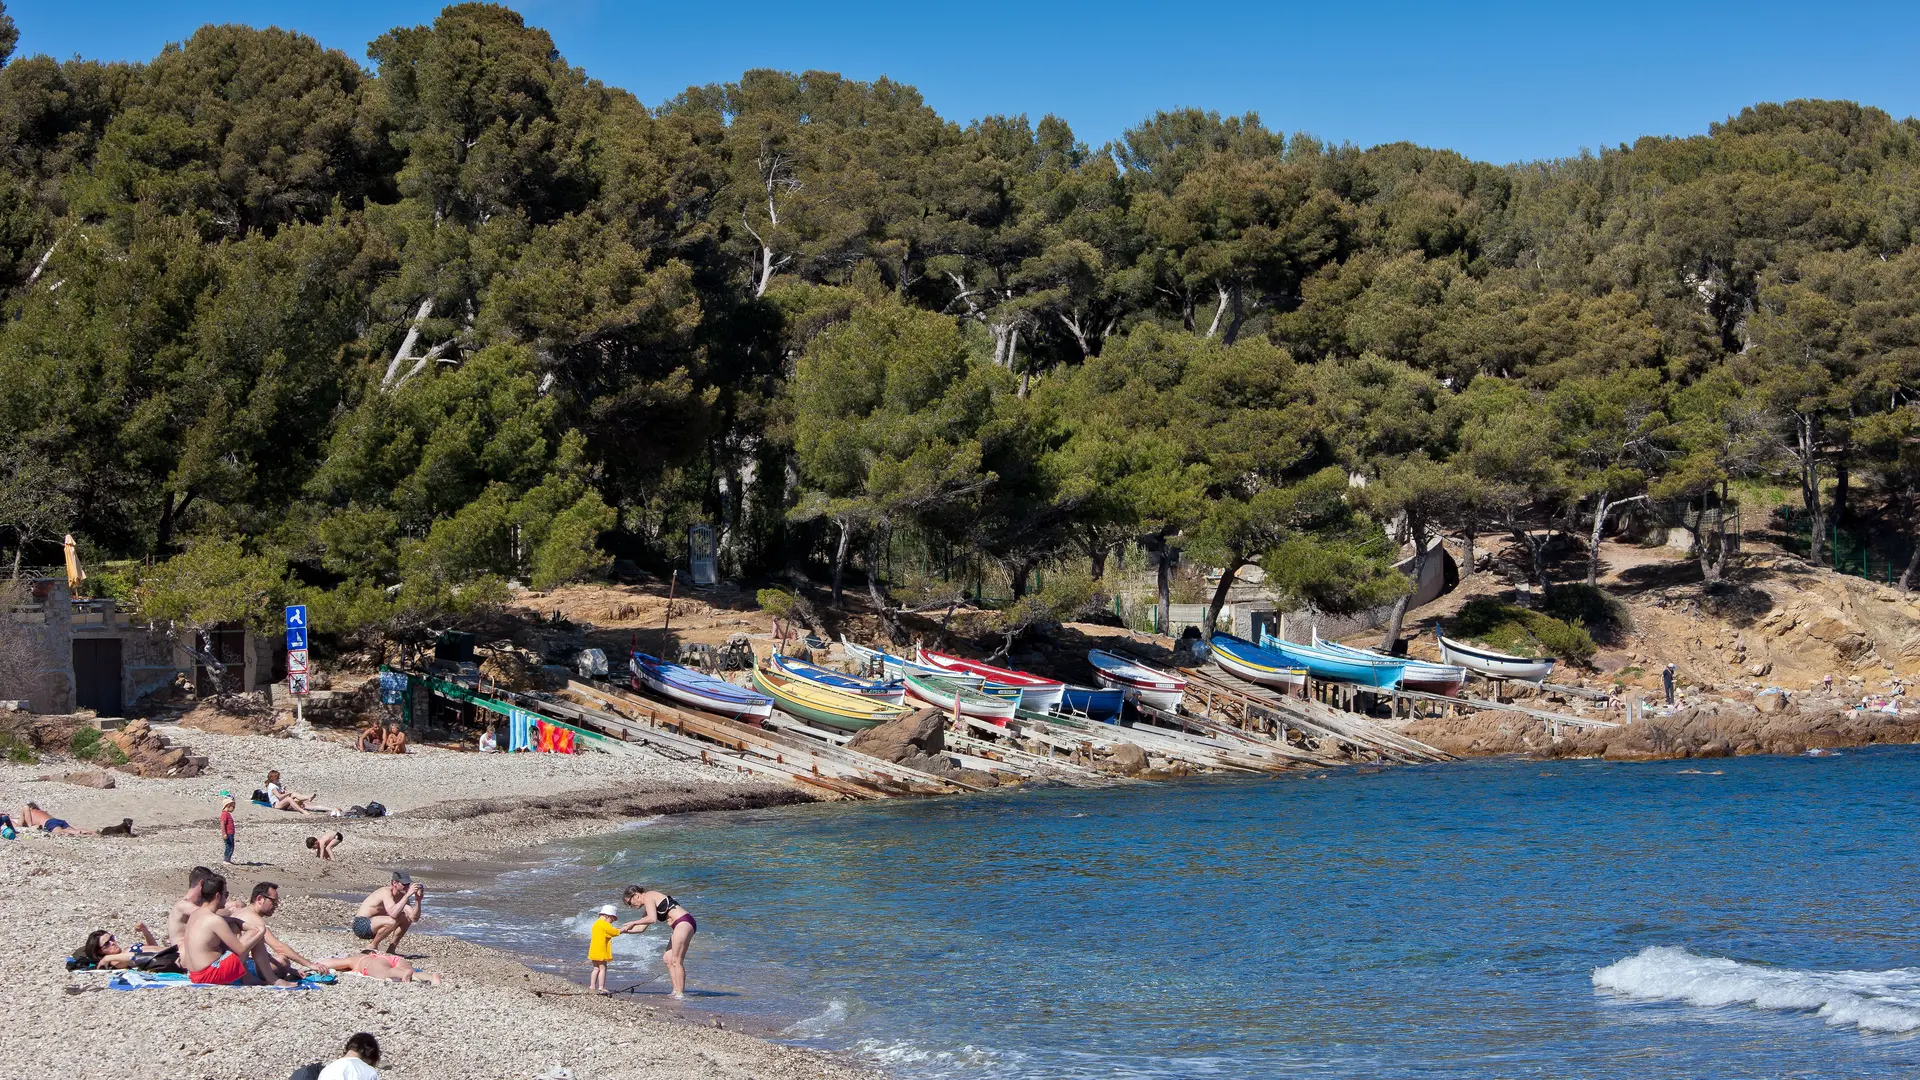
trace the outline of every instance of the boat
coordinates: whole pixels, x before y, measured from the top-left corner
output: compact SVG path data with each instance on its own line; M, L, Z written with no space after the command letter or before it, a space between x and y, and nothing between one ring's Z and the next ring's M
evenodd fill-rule
M1394 689L1401 680L1406 664L1403 660L1382 657L1352 656L1285 641L1263 630L1260 646L1307 670L1315 678L1383 689Z
M1091 650L1087 655L1097 680L1102 686L1121 689L1127 697L1147 706L1164 711L1174 711L1180 705L1187 684L1185 679L1103 650Z
M941 676L911 671L904 676L908 694L911 698L944 712L951 713L957 708L960 713L1003 723L1019 710L1019 698L988 695L978 689Z
M1281 655L1229 634L1215 632L1209 643L1212 660L1225 670L1243 680L1284 690L1303 688L1308 672Z
M768 717L773 701L765 695L697 670L668 662L642 652L633 652L630 664L635 689L645 688L670 699L696 708L734 718L759 721Z
M787 676L843 693L897 705L904 703L905 693L904 683L898 680L876 681L863 679L793 658L775 655L771 662L778 671Z
M1435 634L1443 660L1489 678L1540 682L1550 677L1556 662L1552 657L1521 657L1467 645L1448 639L1436 626Z
M1066 686L1063 682L1012 669L999 667L981 662L919 648L916 657L921 664L949 674L978 675L984 679L983 689L991 693L994 688L1009 688L1019 692L1022 708L1038 713L1046 713L1060 704Z
M977 689L987 681L981 676L945 671L923 665L899 656L852 642L843 635L840 642L850 658L870 671L882 671L886 679L903 679L907 673L917 672L921 674L946 678Z
M1407 659L1400 685L1404 689L1455 697L1464 685L1466 670L1462 667ZM1313 641L1314 647L1331 653L1369 659L1400 659L1387 657L1382 654L1319 639L1316 628Z
M775 707L800 719L845 732L858 732L908 715L913 711L904 706L829 688L783 672L772 664L763 662L755 667L752 677L754 688L771 699Z
M1084 715L1087 719L1111 723L1119 717L1124 708L1126 691L1116 687L1090 687L1067 684L1064 688L1062 700L1057 708L1058 712L1075 715Z

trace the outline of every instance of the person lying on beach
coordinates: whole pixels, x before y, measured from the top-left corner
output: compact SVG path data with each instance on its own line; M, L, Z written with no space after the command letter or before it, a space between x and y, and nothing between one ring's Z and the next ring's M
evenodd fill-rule
M311 836L306 838L306 846L319 858L330 861L333 848L344 839L343 833L337 831L330 836L315 837Z
M317 797L317 792L303 795L289 791L280 784L280 771L272 770L267 774L265 791L268 803L273 808L298 812L311 815L324 814L339 816L341 812L334 808L316 805L311 801Z
M317 965L323 969L335 972L349 972L372 978L404 982L422 981L441 986L444 977L440 974L418 971L407 958L379 953L372 950L363 950L351 956L322 958Z
M188 972L191 983L206 985L293 985L293 980L274 979L272 965L264 950L264 926L246 928L221 912L228 900L228 887L224 877L213 873L201 882L202 903L188 921L180 949L180 963Z
M261 975L298 982L303 975L318 970L317 966L277 937L265 921L278 909L278 883L262 881L254 886L248 903L233 911L232 916L246 929L260 931L267 966L260 966Z
M672 997L677 1000L684 999L686 985L685 958L697 927L694 917L670 895L656 890L648 890L633 884L624 891L623 902L642 911L642 918L627 923L622 929L623 933L644 932L648 926L658 922L669 926L670 942L662 958L670 975L673 988Z
M361 733L359 740L359 749L363 752L378 752L382 749L383 735L383 728L377 721Z
M381 747L383 753L400 754L405 754L407 740L406 736L397 723L388 723Z
M194 866L188 874L188 888L184 895L171 906L167 922L167 940L177 946L183 939L185 926L192 915L202 903L201 886L205 879L215 873L206 866Z
M420 916L424 888L412 883L407 872L396 870L389 884L369 894L356 911L352 926L355 937L370 941L372 950L383 948L390 954L396 952L398 943Z
M159 944L143 921L135 924L135 930L144 940L124 949L115 935L108 930L96 930L90 933L80 950L74 952L73 957L80 969L103 970L122 970L140 967L142 958L159 951ZM77 966L70 962L70 967Z
M51 815L42 809L34 802L28 802L20 817L29 829L39 829L50 835L95 835L94 831L72 826L65 820Z

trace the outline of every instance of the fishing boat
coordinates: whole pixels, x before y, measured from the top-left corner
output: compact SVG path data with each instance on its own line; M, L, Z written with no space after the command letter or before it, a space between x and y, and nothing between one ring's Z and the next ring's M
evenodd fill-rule
M784 675L836 691L895 705L903 704L905 696L904 683L898 680L874 681L859 678L793 658L776 655L770 660L774 668Z
M842 635L841 643L848 656L867 670L883 672L886 679L903 679L907 674L916 672L925 675L942 677L977 689L985 683L984 677L956 672L949 672L919 664L911 660L852 642Z
M1281 655L1229 634L1215 632L1210 641L1210 650L1213 660L1225 670L1243 680L1284 690L1303 688L1308 672Z
M645 653L633 652L630 664L635 689L645 688L670 699L704 710L737 719L764 720L771 712L772 702L767 696L700 671L664 661Z
M929 706L951 713L957 708L960 713L1002 723L1013 716L1019 708L1019 699L984 694L980 690L941 676L911 671L904 676L908 696Z
M1406 661L1381 657L1351 656L1285 641L1263 630L1260 643L1261 647L1283 657L1288 661L1305 669L1316 678L1391 690L1399 684L1406 666Z
M1171 674L1102 650L1092 650L1087 654L1097 681L1103 686L1122 690L1125 695L1147 706L1164 711L1173 711L1179 706L1187 685L1186 680Z
M857 732L907 715L912 711L907 707L836 690L784 673L775 666L764 662L755 667L752 675L754 688L771 699L775 707L800 719L844 732Z
M1492 678L1542 682L1550 677L1556 661L1549 657L1521 657L1466 645L1449 639L1436 627L1435 634L1443 659L1477 674Z
M1404 689L1450 696L1456 696L1464 685L1466 671L1463 667L1406 659L1400 686ZM1339 655L1362 659L1399 660L1370 650L1363 650L1317 638L1317 628L1314 632L1313 647Z
M1074 715L1083 715L1088 719L1111 723L1119 717L1125 705L1125 693L1121 688L1089 687L1067 684L1064 688L1062 700L1056 711Z
M1020 694L1022 708L1038 713L1046 713L1061 703L1065 687L1064 683L1017 670L999 667L981 662L919 648L916 657L921 664L948 674L978 675L984 679L983 689L990 693L995 688L1012 688Z

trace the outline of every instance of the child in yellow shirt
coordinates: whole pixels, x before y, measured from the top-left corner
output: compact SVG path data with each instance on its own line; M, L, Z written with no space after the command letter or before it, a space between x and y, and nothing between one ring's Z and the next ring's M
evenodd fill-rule
M608 903L599 909L598 916L592 925L588 958L591 963L590 989L606 994L606 978L608 962L612 959L611 940L624 931L613 921L618 912L614 905Z

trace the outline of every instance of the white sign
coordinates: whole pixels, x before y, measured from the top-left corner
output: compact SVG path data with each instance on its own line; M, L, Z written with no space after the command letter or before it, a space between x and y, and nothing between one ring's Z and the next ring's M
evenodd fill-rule
M306 674L310 673L308 649L297 649L288 651L288 668L289 674Z
M289 682L290 692L296 696L307 696L309 692L309 678L307 674L289 674Z

